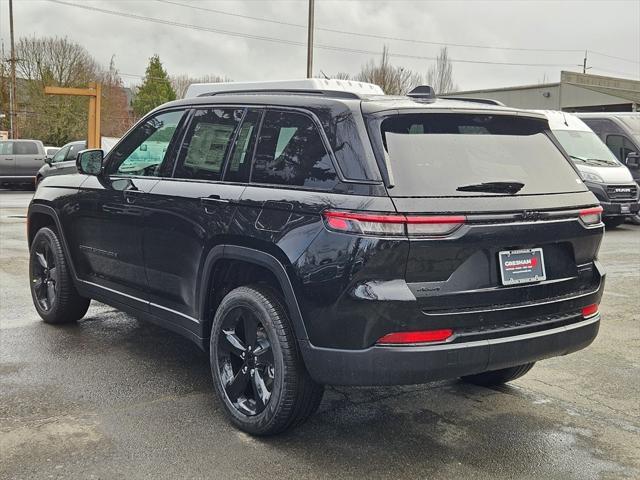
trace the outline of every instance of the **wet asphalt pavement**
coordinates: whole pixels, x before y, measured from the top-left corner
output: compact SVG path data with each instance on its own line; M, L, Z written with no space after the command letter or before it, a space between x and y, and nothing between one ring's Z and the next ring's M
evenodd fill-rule
M68 478L183 478L248 479L383 478L556 479L640 478L640 227L627 225L606 234L600 257L609 273L601 310L604 316L598 339L588 348L572 355L540 362L528 375L504 388L490 389L450 381L400 388L329 388L318 413L300 428L276 438L256 439L232 429L215 400L205 355L184 338L95 302L78 326L52 327L41 322L32 306L28 286L25 216L30 193L0 191L0 479Z

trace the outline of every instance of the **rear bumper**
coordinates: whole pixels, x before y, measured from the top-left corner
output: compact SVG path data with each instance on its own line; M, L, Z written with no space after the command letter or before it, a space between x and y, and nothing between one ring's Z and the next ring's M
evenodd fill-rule
M362 350L345 350L315 347L307 342L300 343L307 369L317 383L337 385L395 385L423 383L505 368L578 351L592 343L598 332L600 319L599 315L573 324L533 333L462 343L401 347L375 346Z

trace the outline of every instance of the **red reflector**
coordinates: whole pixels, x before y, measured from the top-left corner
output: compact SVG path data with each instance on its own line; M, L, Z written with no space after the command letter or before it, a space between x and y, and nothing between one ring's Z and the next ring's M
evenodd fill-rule
M591 317L598 313L598 304L593 304L587 306L582 309L582 316L585 318Z
M440 329L442 330L420 331L396 332L388 334L380 338L377 342L379 344L411 344L443 341L449 339L453 334L453 330L449 329Z

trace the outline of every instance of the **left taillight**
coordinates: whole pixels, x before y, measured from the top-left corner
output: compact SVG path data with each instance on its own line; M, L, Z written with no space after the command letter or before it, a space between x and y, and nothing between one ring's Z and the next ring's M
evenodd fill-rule
M590 208L581 210L579 213L580 220L587 226L591 226L602 223L602 216L603 208L604 207L600 206Z
M467 221L465 216L416 216L396 214L379 214L328 210L322 214L328 229L339 232L369 235L392 236L445 236L451 234Z

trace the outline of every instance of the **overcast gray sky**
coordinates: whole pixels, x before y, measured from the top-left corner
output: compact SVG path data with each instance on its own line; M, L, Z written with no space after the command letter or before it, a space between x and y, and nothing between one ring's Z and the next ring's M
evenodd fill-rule
M488 88L559 80L560 69L579 71L585 49L589 50L588 63L591 73L640 79L640 0L616 1L494 1L316 0L316 45L313 71L356 73L373 54L352 51L380 52L385 42L389 47L393 63L424 73L441 46L423 42L450 43L450 56L455 60L495 63L454 63L454 79L461 89ZM237 81L305 77L306 29L295 25L306 25L308 0L60 0L65 3L195 26L191 28L145 21L43 0L13 0L16 36L66 36L82 44L100 62L106 65L113 54L126 84L139 83L149 56L158 53L169 74L224 74ZM6 51L9 47L8 0L0 0L0 32ZM325 29L407 39L415 42L343 34ZM229 15L220 12L266 19L282 23L269 22ZM502 65L498 63L541 64L546 66ZM473 48L454 44L503 48ZM506 49L544 49L549 51L511 50Z

